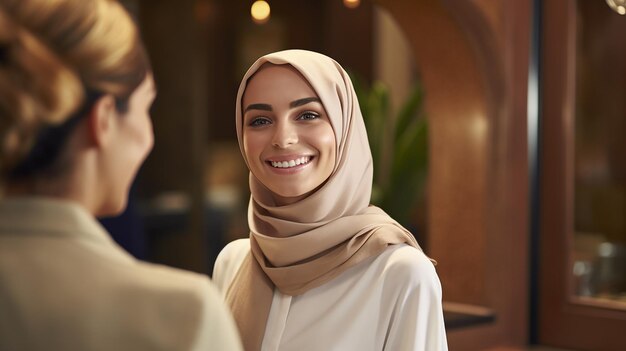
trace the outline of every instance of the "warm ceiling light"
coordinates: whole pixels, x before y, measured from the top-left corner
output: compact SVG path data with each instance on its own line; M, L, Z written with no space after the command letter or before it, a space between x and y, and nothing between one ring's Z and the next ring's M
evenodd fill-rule
M343 0L344 5L349 8L355 8L359 6L360 4L360 0Z
M252 5L250 10L252 18L255 23L261 24L265 23L269 20L270 14L270 6L266 1L262 0L256 0Z
M616 12L621 15L626 15L626 0L606 0L606 3Z

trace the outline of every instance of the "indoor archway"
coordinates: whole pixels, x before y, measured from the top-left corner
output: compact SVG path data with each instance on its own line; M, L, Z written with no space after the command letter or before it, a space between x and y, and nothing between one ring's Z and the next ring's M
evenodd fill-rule
M395 18L409 40L426 93L426 113L429 119L429 178L428 253L440 262L437 268L443 286L444 300L490 307L496 315L496 321L488 326L449 331L450 350L474 350L500 345L523 345L527 343L527 306L528 291L527 274L528 202L527 198L528 180L526 142L526 108L530 15L530 5L518 3L441 0L403 1L378 0Z

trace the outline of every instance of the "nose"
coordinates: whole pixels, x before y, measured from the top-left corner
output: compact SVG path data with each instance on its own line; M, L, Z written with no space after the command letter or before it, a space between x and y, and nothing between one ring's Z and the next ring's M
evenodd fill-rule
M273 134L272 145L277 148L286 148L298 142L298 133L296 127L287 122L282 123L277 123L274 135Z

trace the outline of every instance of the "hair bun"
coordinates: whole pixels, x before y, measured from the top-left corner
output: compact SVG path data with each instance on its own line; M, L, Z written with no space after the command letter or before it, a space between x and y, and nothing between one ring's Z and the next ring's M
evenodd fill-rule
M19 25L0 8L0 136L2 140L0 152L0 171L4 174L18 163L30 149L40 127L45 124L55 124L63 122L72 112L76 110L82 101L84 93L80 79L40 40L26 28Z
M0 67L0 160L0 181L8 179L7 175L23 166L20 162L31 162L29 152L36 152L41 145L32 146L34 139L39 143L39 134L44 126L57 125L65 122L80 109L84 102L86 91L113 96L119 111L124 113L131 95L150 72L150 63L136 27L128 13L117 0L0 0L0 44L3 48L2 61ZM40 161L33 161L30 175L39 176L51 169ZM54 143L61 145L67 136L60 136ZM55 156L46 157L52 161ZM57 163L63 169L62 163Z

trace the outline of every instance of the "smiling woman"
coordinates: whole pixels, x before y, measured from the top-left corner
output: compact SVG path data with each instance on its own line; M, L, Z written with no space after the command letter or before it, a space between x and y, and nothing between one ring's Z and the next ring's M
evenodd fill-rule
M441 287L433 264L423 252L412 235L380 208L369 205L373 173L371 154L364 123L354 89L347 74L335 60L318 53L301 50L287 50L263 56L254 63L241 81L236 108L236 126L240 148L250 171L251 195L248 220L251 238L237 240L226 246L217 258L213 276L234 313L246 350L303 350L312 348L323 350L401 350L434 351L447 350L441 300Z

